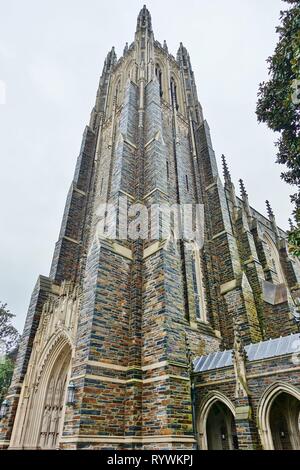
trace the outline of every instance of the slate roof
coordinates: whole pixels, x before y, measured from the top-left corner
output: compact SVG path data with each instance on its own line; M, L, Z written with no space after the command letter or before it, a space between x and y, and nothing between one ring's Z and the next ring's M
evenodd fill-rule
M270 339L270 340L254 344L247 345L245 348L247 355L248 361L252 362L253 361L266 359L294 353L298 351L300 352L300 334L292 334L292 335L275 339ZM227 350L223 351L220 351L196 358L194 362L194 372L200 372L232 366L233 365L232 356L233 350Z

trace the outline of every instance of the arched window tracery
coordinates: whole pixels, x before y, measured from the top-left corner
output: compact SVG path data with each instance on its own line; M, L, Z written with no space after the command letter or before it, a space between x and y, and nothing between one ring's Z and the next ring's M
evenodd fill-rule
M266 242L268 258L268 261L271 266L271 267L276 273L278 278L278 282L281 284L286 284L285 276L281 265L279 253L275 244L271 238L268 234L264 234L264 241Z

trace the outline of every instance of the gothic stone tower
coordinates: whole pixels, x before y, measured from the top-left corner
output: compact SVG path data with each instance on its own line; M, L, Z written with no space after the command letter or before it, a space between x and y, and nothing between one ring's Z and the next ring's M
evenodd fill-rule
M73 181L71 185L49 277L40 276L32 295L9 396L9 411L1 423L1 448L122 449L195 448L196 444L191 378L193 359L234 345L236 326L244 344L255 343L271 337L292 333L294 328L290 312L299 279L294 261L289 257L286 246L286 234L276 227L274 215L269 221L250 208L245 190L242 199L237 197L225 163L225 188L220 180L208 126L199 103L189 54L181 43L176 59L154 38L150 13L145 6L139 14L134 43L125 47L123 56L117 61L114 47L107 55L89 125L85 129ZM129 222L134 223L131 207L135 203L152 215L151 208L164 205L204 205L203 244L190 249L190 242L183 237L131 238L119 232L115 237L99 236L99 223L104 224L104 232L112 228L110 209L101 210L108 203L127 213ZM73 386L75 396L68 404L67 395ZM285 288L278 276L287 279ZM273 300L264 299L265 291Z

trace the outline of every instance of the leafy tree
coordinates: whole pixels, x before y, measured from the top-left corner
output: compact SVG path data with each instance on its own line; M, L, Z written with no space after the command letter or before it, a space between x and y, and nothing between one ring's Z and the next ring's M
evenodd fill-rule
M12 324L12 320L14 316L8 309L6 304L0 303L0 405L3 400L7 392L11 382L16 354L20 337L19 333L16 329Z
M13 373L14 367L14 361L7 357L2 361L0 361L0 404L1 404L7 394L11 381Z
M300 258L300 225L289 233L290 252L295 256L296 256Z
M12 324L12 319L16 316L10 312L7 307L7 304L0 303L0 344L5 346L5 353L8 354L17 347L20 337L18 332L16 328Z
M300 237L300 139L300 0L282 0L289 4L288 8L280 13L281 25L276 29L279 36L279 41L275 49L274 55L267 60L269 67L269 81L261 83L259 87L257 110L256 110L259 122L264 122L274 131L281 134L276 144L278 148L277 162L286 166L286 170L281 176L287 183L297 186L297 192L290 197L295 206L295 218L298 228L290 232L291 252L299 257Z

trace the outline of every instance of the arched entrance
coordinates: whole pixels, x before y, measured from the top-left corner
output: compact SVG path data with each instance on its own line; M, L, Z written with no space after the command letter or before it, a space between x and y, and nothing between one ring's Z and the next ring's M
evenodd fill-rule
M274 399L270 411L270 428L272 436L274 448L276 450L300 450L300 435L299 431L300 419L300 401L288 394L283 392Z
M201 450L238 450L238 442L235 421L235 409L233 404L226 396L219 392L214 392L208 396L200 408L197 422L197 426L199 438L199 446Z
M70 341L67 336L58 334L49 342L42 354L35 368L32 368L32 376L28 377L23 386L11 440L11 448L34 449L54 449L58 448L60 436L62 432L65 408L66 392L70 376L71 368L72 349ZM29 388L28 381L32 384Z
M67 382L71 357L70 349L64 348L53 367L47 386L43 410L43 414L37 447L44 449L53 449L57 448L59 437L61 432L61 428L64 408Z
M208 414L206 426L207 442L208 450L238 450L238 445L237 436L235 423L233 414L227 406L219 400L212 405Z
M260 432L263 448L266 450L300 450L300 391L290 384L273 384L265 393L261 399L258 412L258 416Z

